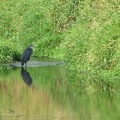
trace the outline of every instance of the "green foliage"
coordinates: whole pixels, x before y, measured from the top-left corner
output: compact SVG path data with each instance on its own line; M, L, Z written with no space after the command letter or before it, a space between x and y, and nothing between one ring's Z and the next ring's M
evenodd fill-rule
M53 11L54 13L52 1L33 1L35 0L27 1L29 0L21 1L17 0L13 1L3 1L1 5L1 24L1 35L0 35L2 39L10 39L15 42L15 43L19 48L19 52L22 52L29 44L33 44L35 46L34 51L34 56L43 56L56 57L58 56L59 58L63 56L63 53L59 54L57 53L60 52L61 52L59 48L61 41L60 34L57 30L56 32L54 22L52 16Z
M58 0L54 0L52 5L53 7L52 16L51 14L52 18L52 19L55 25L55 30L60 32L64 32L69 26L71 26L72 23L76 23L74 22L76 21L78 16L79 16L79 7L80 1L78 0L68 0L70 1L62 0L62 1L60 0L56 1Z
M65 59L68 64L68 68L78 70L78 71L83 70L93 70L97 71L102 70L111 70L115 68L119 62L120 56L119 52L120 44L120 37L119 30L120 32L119 25L118 17L119 15L118 8L117 4L107 1L108 2L102 1L92 1L92 2L88 4L87 0L86 2L81 2L84 3L79 6L80 7L81 5L81 12L78 19L76 23L71 26L65 33L64 35L65 41L65 48L66 50Z
M93 94L91 95L98 93L103 95L104 94L108 94L110 96L116 96L120 90L120 85L119 81L120 75L116 76L115 75L113 72L110 72L106 74L105 70L104 73L98 73L91 71L93 72L87 71L80 71L79 73L76 71L71 71L69 70L67 75L69 82L68 80L68 84L69 88L67 88L71 91L74 91L74 95L77 96L79 96L81 94L86 94L90 95Z
M14 60L19 60L20 56L20 55L16 48L15 44L14 44L9 40L4 40L2 41L1 39L0 44L0 62L6 62Z

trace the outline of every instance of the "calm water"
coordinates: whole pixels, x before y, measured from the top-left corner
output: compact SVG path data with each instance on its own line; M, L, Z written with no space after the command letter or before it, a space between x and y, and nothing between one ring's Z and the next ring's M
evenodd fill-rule
M19 67L1 66L0 69L0 120L120 120L120 101L119 96L115 95L111 95L107 93L104 92L103 94L95 91L92 86L90 86L86 87L86 92L83 92L81 86L77 85L81 88L79 90L75 87L74 86L76 79L75 74L73 75L65 69L65 65L58 65L56 66L50 66L32 67L28 67L27 70L23 69ZM71 76L67 76L66 74L71 74Z

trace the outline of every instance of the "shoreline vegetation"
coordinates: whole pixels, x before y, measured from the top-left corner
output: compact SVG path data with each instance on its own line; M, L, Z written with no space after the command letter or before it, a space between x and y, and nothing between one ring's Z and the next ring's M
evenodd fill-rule
M119 2L116 0L99 0L101 1L95 0L68 0L70 1L62 0L20 0L22 1L16 0L1 0L0 9L1 13L0 14L1 19L0 26L1 27L0 32L0 62L6 62L14 60L19 60L20 54L29 44L33 44L35 46L33 56L37 56L39 57L46 56L51 58L55 58L62 59L67 63L67 68L71 70L77 71L76 74L78 74L82 71L87 71L90 73L97 74L102 77L107 78L119 78L120 64L120 25Z

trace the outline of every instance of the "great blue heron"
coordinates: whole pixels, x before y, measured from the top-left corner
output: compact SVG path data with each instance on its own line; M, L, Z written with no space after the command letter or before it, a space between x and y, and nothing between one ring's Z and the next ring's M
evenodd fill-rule
M28 60L29 60L31 55L32 55L33 52L32 45L31 45L27 47L21 56L21 66L24 66L25 63L25 66Z

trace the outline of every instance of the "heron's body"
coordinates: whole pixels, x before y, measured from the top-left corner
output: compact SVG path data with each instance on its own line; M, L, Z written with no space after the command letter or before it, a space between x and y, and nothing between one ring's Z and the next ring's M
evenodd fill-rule
M21 66L24 66L24 63L25 65L30 58L33 52L32 47L33 46L28 46L25 50L21 56Z

